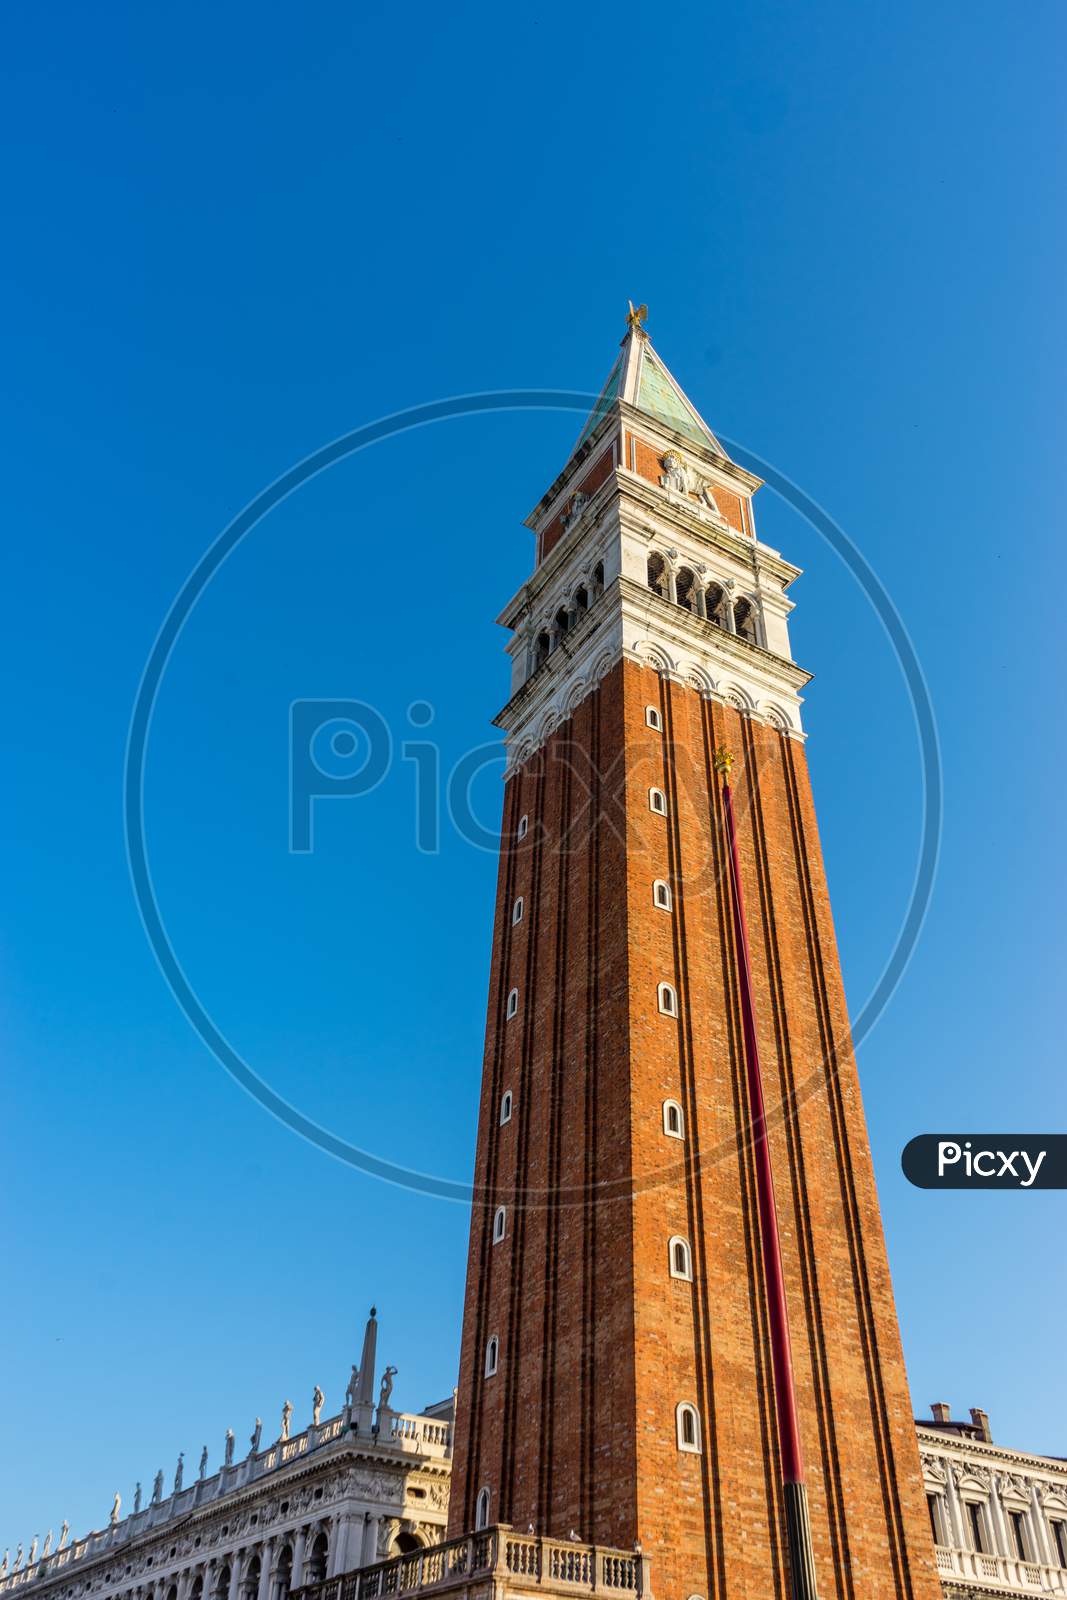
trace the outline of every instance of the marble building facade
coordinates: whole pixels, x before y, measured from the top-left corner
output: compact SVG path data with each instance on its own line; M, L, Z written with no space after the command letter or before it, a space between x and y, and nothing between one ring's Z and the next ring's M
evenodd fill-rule
M208 1476L206 1447L196 1477L190 1483L181 1457L166 1495L160 1471L148 1496L135 1491L133 1509L124 1515L117 1494L106 1527L74 1539L64 1523L54 1547L51 1535L16 1549L13 1562L5 1552L0 1571L0 1595L10 1600L158 1600L284 1600L302 1585L439 1542L446 1526L455 1397L418 1414L396 1411L390 1404L395 1367L386 1367L375 1393L376 1322L373 1312L366 1331L361 1367L353 1369L343 1411L322 1419L322 1390L312 1396L312 1423L300 1433L290 1433L293 1406L284 1403L279 1437L261 1449L261 1424L258 1418L245 1455L236 1461L233 1431L226 1434L223 1465Z

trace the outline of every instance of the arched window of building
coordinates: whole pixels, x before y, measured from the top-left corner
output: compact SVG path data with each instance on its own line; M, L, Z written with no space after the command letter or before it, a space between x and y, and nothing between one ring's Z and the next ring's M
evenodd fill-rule
M397 1534L392 1548L399 1555L413 1554L422 1549L423 1545L418 1536L406 1530L402 1530Z
M570 615L566 607L560 607L555 616L553 630L557 641L563 638L568 631L571 623Z
M678 1009L676 991L669 983L661 982L658 987L658 1000L659 1010L662 1014L674 1017L678 1016Z
M480 1530L488 1527L490 1511L490 1491L488 1487L483 1487L479 1492L476 1504L475 1529Z
M231 1577L231 1569L228 1563L224 1563L218 1568L213 1591L214 1600L227 1600Z
M667 570L664 558L658 552L654 552L648 557L647 570L647 585L651 590L662 598L668 599L669 593Z
M678 570L676 577L676 601L679 606L695 614L697 609L696 600L696 582L695 575L688 567L683 567Z
M326 1578L327 1572L329 1549L329 1541L325 1531L320 1531L315 1538L308 1558L307 1569L307 1581L317 1583L322 1581Z
M649 805L651 810L660 815L666 815L667 808L665 795L662 790L652 787L649 791Z
M691 1251L689 1243L686 1239L680 1236L673 1236L669 1242L669 1268L671 1277L688 1281L693 1281Z
M547 630L542 630L536 637L534 646L533 667L534 671L538 670L547 659L551 649L551 638Z
M651 728L657 731L662 731L662 717L661 713L657 707L650 705L646 707L645 715L646 725Z
M582 616L588 610L589 604L589 595L585 586L581 585L576 591L574 600L575 610L578 617Z
M670 912L672 909L672 896L670 886L663 880L655 880L653 886L653 899L655 907Z
M758 644L757 625L755 611L751 601L746 598L740 598L734 606L734 630L738 636L753 644Z
M723 588L718 583L713 583L705 590L705 608L707 620L721 628L727 628L725 613Z
M257 1600L261 1573L261 1563L259 1555L255 1555L244 1569L241 1586L241 1600ZM177 1588L173 1585L167 1596L167 1600L177 1600Z
M528 815L524 814L519 820L517 831L517 837L520 841L527 836L529 822Z
M202 1575L198 1574L194 1580L190 1589L189 1596L189 1600L202 1600L204 1584Z
M500 1110L500 1124L503 1125L509 1122L511 1119L513 1108L513 1098L512 1091L506 1090L502 1096Z
M494 1244L503 1240L506 1233L506 1209L503 1205L496 1209L493 1222L492 1238Z
M676 1101L670 1099L663 1101L663 1131L666 1136L680 1139L684 1138L684 1119L681 1106Z
M594 569L593 576L594 598L599 596L603 592L604 586L604 571L603 562L598 562Z
M498 1367L499 1341L497 1336L493 1335L487 1342L485 1357L484 1372L486 1378L496 1375Z
M677 1441L678 1449L691 1453L701 1453L699 1416L694 1405L682 1401L677 1407L676 1414Z
M506 1020L510 1020L517 1014L518 1008L518 992L517 988L512 988L508 995L506 1007Z
M517 924L522 920L524 912L524 898L520 895L514 903L513 909L512 920L513 925Z

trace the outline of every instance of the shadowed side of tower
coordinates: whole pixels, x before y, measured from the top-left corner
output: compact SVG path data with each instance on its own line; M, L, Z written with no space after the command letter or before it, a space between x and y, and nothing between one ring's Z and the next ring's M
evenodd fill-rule
M759 481L732 463L656 355L635 313L615 368L566 468L528 520L537 537L538 566L500 619L512 630L513 696L499 718L509 750L462 1353L450 1532L496 1523L623 1548L641 1543L658 1597L803 1594L789 1550L791 1471L783 1446L781 1351L766 1274L767 1210L761 1215L742 1001L750 1001L767 1111L766 1153L773 1181L799 1440L806 1463L813 1568L819 1596L932 1599L938 1592L905 1374L804 753L799 694L808 678L789 655L787 589L798 571L756 538L751 499ZM748 919L747 963L732 918L729 842L714 752L732 749L738 880Z

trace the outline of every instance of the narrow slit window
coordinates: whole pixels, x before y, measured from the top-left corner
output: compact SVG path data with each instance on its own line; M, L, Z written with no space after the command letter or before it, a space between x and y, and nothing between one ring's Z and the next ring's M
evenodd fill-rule
M500 1124L503 1125L507 1123L511 1120L513 1109L513 1098L512 1091L508 1090L502 1095L500 1109Z
M646 722L647 726L657 731L662 731L662 718L659 709L651 705L646 707Z
M483 1487L479 1492L476 1505L475 1530L485 1529L489 1525L490 1503L490 1492L488 1487Z
M517 1014L518 1008L518 988L512 988L508 995L506 1009L506 1020L510 1020Z
M678 1014L678 1008L676 990L669 984L664 982L658 985L658 1003L660 1013L675 1018Z
M655 880L653 886L653 899L656 907L668 912L672 911L672 896L670 887L665 880Z
M499 1206L494 1215L492 1237L494 1244L502 1241L506 1234L506 1210L505 1206Z
M519 819L517 831L517 837L519 840L524 839L528 831L529 820L528 815L524 814Z
M662 790L652 787L649 791L649 802L650 810L659 815L666 815L667 809L666 798Z
M488 1340L486 1349L484 1373L487 1378L496 1375L498 1369L499 1339L494 1335Z
M524 898L520 895L514 902L512 917L512 924L515 925L522 921L524 913Z

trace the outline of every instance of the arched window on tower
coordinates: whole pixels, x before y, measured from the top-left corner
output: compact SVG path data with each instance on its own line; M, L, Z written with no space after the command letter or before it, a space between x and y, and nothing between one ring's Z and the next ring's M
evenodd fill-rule
M649 802L650 810L659 815L666 815L667 810L666 799L663 791L657 788L651 788L649 791Z
M490 1491L488 1487L483 1487L479 1492L476 1503L475 1524L475 1530L482 1530L489 1526L490 1504Z
M694 573L688 567L683 567L678 570L676 577L676 601L679 606L695 614L697 609L696 602L696 581Z
M320 1531L312 1544L307 1564L307 1581L317 1583L325 1580L327 1573L329 1546L328 1537L324 1531Z
M672 908L672 897L669 885L663 880L655 880L653 886L653 900L656 907L665 911L670 912Z
M565 637L571 624L570 615L566 607L560 607L555 616L553 631L557 642Z
M494 1216L492 1235L493 1243L501 1242L504 1238L506 1233L506 1209L503 1205L496 1209Z
M501 1098L500 1111L500 1125L504 1125L511 1121L513 1109L513 1095L511 1089L505 1091Z
M658 986L658 1005L660 1013L675 1018L678 1014L678 1005L676 991L669 983L661 982Z
M727 628L724 603L724 590L719 584L713 583L705 590L705 607L707 620L720 628Z
M663 1102L663 1131L666 1136L680 1139L684 1139L684 1119L681 1106L675 1100L668 1099Z
M593 579L594 598L598 597L603 591L604 587L604 569L603 562L598 562L594 568Z
M484 1375L488 1378L496 1375L498 1368L499 1346L499 1338L494 1334L487 1342L484 1369Z
M691 1453L701 1453L699 1416L694 1405L682 1401L676 1408L677 1445L679 1450Z
M581 585L575 592L574 603L576 616L580 617L585 614L589 607L589 595L585 585Z
M650 589L662 598L667 599L669 592L666 564L663 556L658 553L654 552L648 557L647 570L647 584Z
M734 626L736 634L753 644L758 644L757 624L755 611L751 601L746 598L740 598L734 606Z
M537 635L535 642L533 666L535 671L541 667L547 659L551 649L551 640L548 632L544 630Z
M683 1236L675 1236L670 1239L668 1248L670 1277L687 1281L692 1281L693 1274L692 1270L691 1251L689 1243Z

